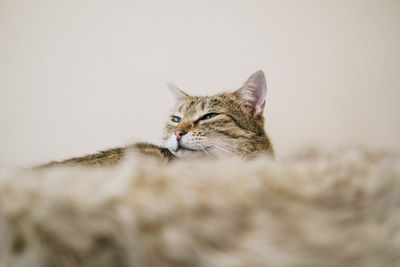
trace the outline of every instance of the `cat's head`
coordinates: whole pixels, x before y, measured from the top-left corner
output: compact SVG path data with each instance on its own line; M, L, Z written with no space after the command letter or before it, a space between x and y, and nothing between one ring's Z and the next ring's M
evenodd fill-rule
M167 147L173 154L179 157L206 156L239 156L245 158L250 158L262 152L273 154L273 150L268 138L264 130L264 119L263 114L267 89L264 73L261 70L251 75L241 88L233 92L228 92L217 94L213 96L191 96L171 84L167 85L174 96L176 103L174 108L171 113L165 130L164 139Z

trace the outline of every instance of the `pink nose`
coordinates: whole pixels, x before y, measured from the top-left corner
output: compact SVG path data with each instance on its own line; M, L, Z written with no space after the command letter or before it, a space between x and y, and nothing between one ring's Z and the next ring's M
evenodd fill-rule
M180 131L182 130L178 130L174 132L175 135L177 140L179 141L185 133L186 132Z

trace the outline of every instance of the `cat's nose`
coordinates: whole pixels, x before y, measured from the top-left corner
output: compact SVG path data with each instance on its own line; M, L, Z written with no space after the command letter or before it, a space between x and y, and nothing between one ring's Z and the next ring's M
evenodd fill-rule
M182 137L182 136L186 134L187 133L181 130L176 130L174 133L176 137L177 140L179 141Z

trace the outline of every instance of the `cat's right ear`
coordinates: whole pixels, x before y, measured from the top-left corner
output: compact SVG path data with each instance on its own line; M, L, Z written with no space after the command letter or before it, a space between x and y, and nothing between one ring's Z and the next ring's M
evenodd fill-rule
M178 102L184 98L186 98L190 96L184 92L176 86L175 85L171 83L167 83L167 86L170 91L174 97L175 101Z
M264 110L267 90L266 85L266 81L264 73L260 70L251 75L247 81L243 84L242 88L236 91L237 94L246 108L247 108L254 117L262 116Z

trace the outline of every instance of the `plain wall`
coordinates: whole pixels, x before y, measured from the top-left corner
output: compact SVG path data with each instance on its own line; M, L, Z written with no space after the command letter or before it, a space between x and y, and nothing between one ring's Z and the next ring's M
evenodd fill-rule
M400 148L400 1L193 1L173 0L151 1L38 1L0 0L0 166L23 166L85 154L139 140L154 140L159 138L172 100L165 85L169 80L193 95L204 95L238 88L255 70L262 69L266 73L268 87L266 115L266 128L280 157L299 147L311 144L333 147L340 145L357 143L379 148Z

